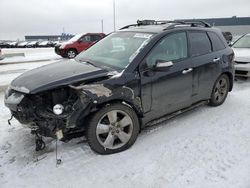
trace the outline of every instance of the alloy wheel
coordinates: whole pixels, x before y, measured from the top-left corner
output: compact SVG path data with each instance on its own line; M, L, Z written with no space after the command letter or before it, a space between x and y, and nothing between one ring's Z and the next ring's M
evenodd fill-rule
M68 58L74 58L76 56L76 52L72 50L70 50L67 52Z
M119 110L112 110L103 115L101 119L99 121L96 128L96 134L98 142L105 148L112 149L117 149L123 146L127 143L128 143L132 135L133 131L133 122L131 118L126 112Z
M219 103L223 101L227 95L228 88L228 84L226 79L225 77L221 77L216 84L215 89L214 96L215 100Z

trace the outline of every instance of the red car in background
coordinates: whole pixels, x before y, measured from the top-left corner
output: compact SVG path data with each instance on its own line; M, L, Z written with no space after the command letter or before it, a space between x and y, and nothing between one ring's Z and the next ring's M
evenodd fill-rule
M70 59L75 57L76 55L85 50L96 42L100 40L106 36L104 33L88 33L86 34L78 34L76 35L68 41L57 45L55 47L55 52L63 57L70 58Z

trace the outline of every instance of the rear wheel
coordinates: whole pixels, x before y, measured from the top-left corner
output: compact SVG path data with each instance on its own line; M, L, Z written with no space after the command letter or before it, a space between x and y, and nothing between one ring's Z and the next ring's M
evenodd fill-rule
M115 104L104 107L100 110L94 114L90 120L86 134L88 142L92 150L100 154L110 154L120 152L125 150L131 146L135 141L138 135L139 131L139 122L137 116L132 108L126 106L121 104Z
M225 100L228 94L229 90L229 79L227 75L223 74L217 79L214 85L210 101L209 105L210 104L212 106L218 106L222 104Z
M67 57L70 59L75 58L75 57L77 54L76 50L72 49L69 49L67 52Z

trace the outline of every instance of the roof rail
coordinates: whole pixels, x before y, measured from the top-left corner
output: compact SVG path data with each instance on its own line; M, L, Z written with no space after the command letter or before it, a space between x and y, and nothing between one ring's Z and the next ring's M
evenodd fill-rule
M126 29L132 26L138 26L138 24L129 24L131 25L127 25L119 29L120 30Z
M210 24L206 22L201 20L193 21L178 20L175 21L179 22L183 22L182 23L191 25L191 27L203 26L206 27L211 27L211 25Z
M132 26L138 26L153 25L158 25L165 24L170 21L162 21L148 20L137 20L137 24L133 24L127 25L119 29L120 30L126 29Z
M209 28L212 26L208 23L203 21L190 21L180 20L176 20L171 23L174 23L164 29L165 30L172 29L176 27L177 26L181 26L186 25L192 27L198 27L200 26Z
M172 24L170 25L163 30L171 29L175 28L177 26L185 25L189 25L191 27L196 27L201 26L206 27L210 27L212 26L208 23L204 21L193 21L177 20L172 21L162 20L157 21L155 20L137 20L137 24L131 24L123 27L118 30L121 30L126 29L132 26L136 26L153 25L157 25L168 24Z

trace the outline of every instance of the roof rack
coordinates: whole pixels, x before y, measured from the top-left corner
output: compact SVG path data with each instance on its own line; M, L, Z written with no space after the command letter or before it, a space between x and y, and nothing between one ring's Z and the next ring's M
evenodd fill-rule
M135 27L137 26L154 25L171 24L164 29L164 30L171 29L175 28L176 26L187 25L191 27L200 27L198 26L205 27L210 27L212 26L208 23L204 21L194 21L176 20L172 21L162 20L157 21L155 20L137 20L137 24L132 24L125 26L119 29L121 30L126 29L133 26Z
M133 26L138 26L153 25L158 25L165 24L170 21L163 21L149 20L137 20L137 24L133 24L127 25L119 29L120 30L126 29Z

